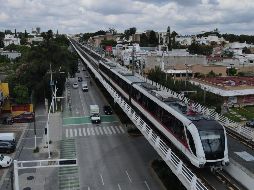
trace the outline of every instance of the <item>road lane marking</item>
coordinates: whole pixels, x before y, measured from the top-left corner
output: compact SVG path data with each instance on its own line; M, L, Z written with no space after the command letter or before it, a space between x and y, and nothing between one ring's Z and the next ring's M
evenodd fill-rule
M114 126L110 126L110 127L112 130L115 135L116 133L116 132L114 128Z
M35 139L35 137L24 137L26 138L22 138L26 140L27 138L27 140L30 139ZM42 137L36 137L36 139L40 138L44 138Z
M85 137L86 135L86 128L83 128L83 133Z
M118 185L118 189L121 190L121 187L119 183Z
M100 135L100 134L97 127L94 128L94 129L96 133L96 135Z
M120 134L121 132L118 127L119 126L115 126L116 131Z
M90 128L87 128L87 135L90 136Z
M104 186L104 181L102 175L100 174L101 181L103 186Z
M70 136L72 139L73 136L73 132L71 128L70 130Z
M106 127L109 132L110 136L112 133L112 132L109 127Z
M77 129L74 129L74 134L76 135L74 135L76 138L77 134Z
M108 133L107 131L106 128L103 127L104 128L102 128L107 136Z
M100 130L101 135L103 135L103 131L101 127L99 127L99 132Z
M150 188L147 182L145 180L144 182L148 190L150 190Z
M69 137L68 130L67 128L66 130L66 134L65 135L67 139Z
M130 182L131 184L132 182L132 180L130 176L127 171L127 169L125 172Z
M125 133L124 129L121 127L123 126L119 126L119 127L123 134L124 133Z
M91 134L94 135L95 135L94 129L93 128L89 128L91 129Z
M82 136L82 130L83 129L79 128L79 136Z

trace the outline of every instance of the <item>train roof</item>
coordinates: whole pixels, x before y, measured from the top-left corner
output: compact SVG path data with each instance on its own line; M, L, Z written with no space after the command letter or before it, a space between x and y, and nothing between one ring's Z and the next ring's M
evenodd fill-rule
M193 124L196 126L199 131L206 130L222 130L223 128L221 124L215 120L208 118L203 117L202 119L196 120L192 120Z
M204 129L203 123L212 121L218 123L217 121L205 118L205 116L199 113L189 111L191 107L178 99L178 98L173 97L171 93L168 93L164 91L160 91L156 86L146 82L146 81L142 80L142 77L138 76L138 74L132 75L132 72L126 68L119 65L119 64L111 62L104 62L105 65L109 66L111 70L119 75L121 75L121 78L125 80L127 83L132 84L130 83L135 83L134 85L146 93L152 95L153 99L157 99L155 100L165 109L169 108L169 107L178 113L183 117L181 118L185 118L194 123L194 122L198 124L202 123L201 125ZM198 121L202 121L203 122L198 123L196 122Z

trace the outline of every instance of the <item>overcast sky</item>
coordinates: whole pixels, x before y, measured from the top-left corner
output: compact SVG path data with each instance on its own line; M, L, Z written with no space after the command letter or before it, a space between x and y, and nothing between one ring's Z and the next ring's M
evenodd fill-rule
M75 33L94 32L101 29L106 31L109 27L121 32L128 28L135 26L139 32L150 29L158 31L166 31L167 26L171 26L171 30L174 30L180 34L194 34L203 31L208 31L217 28L223 33L249 34L253 35L254 27L254 0L0 0L0 30L11 29L13 32L15 28L19 31L24 31L26 28L29 33L33 27L41 27L41 31L47 31L48 29L59 30L59 33Z

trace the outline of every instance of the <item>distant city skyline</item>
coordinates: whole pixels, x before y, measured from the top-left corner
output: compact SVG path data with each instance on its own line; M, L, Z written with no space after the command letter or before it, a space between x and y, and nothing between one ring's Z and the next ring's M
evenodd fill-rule
M236 0L163 0L99 0L54 0L7 0L1 3L0 12L0 31L17 29L18 32L24 32L25 28L29 32L39 26L43 32L52 29L55 33L58 29L59 33L68 33L72 34L76 33L93 32L100 30L108 30L108 28L115 28L119 33L131 27L136 27L138 32L151 29L157 31L166 31L168 25L171 27L171 31L175 31L182 35L199 33L203 31L210 31L216 28L223 33L245 34L254 35L254 11L253 13L254 4L254 0L244 0L240 1Z

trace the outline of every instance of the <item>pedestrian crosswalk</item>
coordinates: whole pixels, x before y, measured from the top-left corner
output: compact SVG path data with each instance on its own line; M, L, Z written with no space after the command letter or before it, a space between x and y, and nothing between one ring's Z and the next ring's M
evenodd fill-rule
M65 137L68 138L78 137L91 136L109 135L111 135L124 134L125 132L124 128L121 126L91 126L93 127L88 127L72 128L65 128Z

